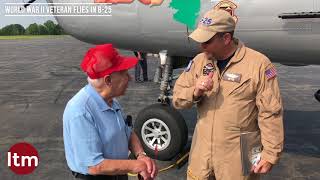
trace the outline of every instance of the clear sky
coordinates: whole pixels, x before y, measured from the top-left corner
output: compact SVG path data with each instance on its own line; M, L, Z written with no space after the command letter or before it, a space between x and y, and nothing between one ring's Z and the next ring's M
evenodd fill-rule
M4 11L5 4L10 2L19 3L27 2L29 0L0 0L0 28L10 24L20 24L26 27L30 24L35 23L42 24L48 20L52 20L56 23L57 23L54 18L55 17L12 17L4 16L5 10ZM46 3L46 0L38 0L35 2L40 3Z

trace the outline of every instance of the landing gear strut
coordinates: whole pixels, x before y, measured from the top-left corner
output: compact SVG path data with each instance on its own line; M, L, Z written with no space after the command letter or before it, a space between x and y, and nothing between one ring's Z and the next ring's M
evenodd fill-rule
M159 54L161 62L161 66L163 66L162 79L160 85L160 89L161 91L157 101L163 104L170 104L170 91L172 88L171 84L172 78L173 66L172 61L172 57L168 56L170 57L167 56L167 51L163 51L159 53Z

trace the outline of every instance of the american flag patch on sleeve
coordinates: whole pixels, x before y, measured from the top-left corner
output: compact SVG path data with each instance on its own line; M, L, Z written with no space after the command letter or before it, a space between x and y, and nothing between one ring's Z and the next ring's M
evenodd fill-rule
M277 73L277 72L274 66L272 66L272 67L265 71L266 76L268 80L272 78L276 77Z

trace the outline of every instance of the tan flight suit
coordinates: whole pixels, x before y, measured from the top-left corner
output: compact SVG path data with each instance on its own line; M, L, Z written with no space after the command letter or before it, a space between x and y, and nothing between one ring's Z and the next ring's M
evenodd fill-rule
M279 160L279 156L283 149L284 138L283 121L283 108L279 90L278 81L276 76L270 78L267 75L268 70L274 66L267 57L260 53L244 46L245 45L236 39L234 40L238 45L238 49L222 73L220 73L215 60L208 59L205 53L201 53L194 58L189 70L184 71L175 83L173 101L174 107L178 109L185 108L190 108L196 103L193 94L195 88L196 80L201 76L205 74L206 66L211 63L214 67L213 88L211 92L206 92L205 94L197 104L198 118L193 137L189 160L188 173L188 179L208 179L209 175L213 176L218 180L236 180L259 179L259 175L255 174L248 176L242 176L242 169L240 151L240 132L253 132L260 129L261 133L261 140L263 149L260 157L274 164ZM232 75L236 74L236 78Z

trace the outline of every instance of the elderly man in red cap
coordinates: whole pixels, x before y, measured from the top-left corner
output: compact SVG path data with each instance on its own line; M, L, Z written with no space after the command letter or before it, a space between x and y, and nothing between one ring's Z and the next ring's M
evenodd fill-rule
M119 103L115 98L124 94L128 86L128 81L131 80L128 70L136 65L138 60L134 57L127 57L121 56L111 44L104 44L89 49L85 56L81 66L82 70L88 75L88 82L90 83L80 90L67 104L63 116L63 131L65 152L67 163L73 174L76 178L89 180L93 179L96 180L100 179L109 180L123 180L128 179L126 173L137 173L145 179L153 179L156 175L158 170L153 160L147 157L137 136L126 124L124 118L124 114ZM128 160L128 154L129 150L136 155L137 160Z

